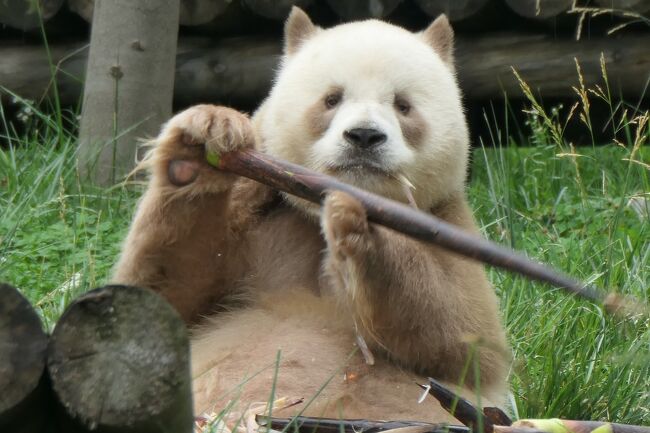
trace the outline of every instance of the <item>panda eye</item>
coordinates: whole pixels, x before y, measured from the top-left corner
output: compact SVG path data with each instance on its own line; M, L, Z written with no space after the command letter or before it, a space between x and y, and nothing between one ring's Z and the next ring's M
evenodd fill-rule
M403 115L408 115L411 109L411 104L410 106L409 102L402 98L396 98L394 104L394 105L397 111Z
M324 102L327 109L332 109L334 108L341 102L342 98L342 94L341 92L338 92L334 93L328 94L325 98Z

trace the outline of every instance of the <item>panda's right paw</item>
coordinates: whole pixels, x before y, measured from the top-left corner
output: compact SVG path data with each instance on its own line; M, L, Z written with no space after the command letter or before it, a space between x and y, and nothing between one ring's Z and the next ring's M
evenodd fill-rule
M226 107L210 105L196 105L174 116L164 127L155 144L154 172L164 183L179 187L191 185L202 186L201 190L219 191L232 184L235 176L220 171L211 166L208 161L208 157L239 149L253 147L255 143L255 135L251 121L246 115Z
M169 128L179 128L182 132L181 139L186 146L204 146L206 151L218 154L244 148L253 147L255 139L253 127L249 118L244 114L230 108L211 105L197 105L182 112L169 121Z

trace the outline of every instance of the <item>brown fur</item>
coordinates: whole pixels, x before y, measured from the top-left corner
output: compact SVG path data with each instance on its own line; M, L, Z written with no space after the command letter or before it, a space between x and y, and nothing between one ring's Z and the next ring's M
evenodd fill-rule
M306 111L306 124L308 125L309 131L313 140L320 138L327 130L333 118L335 112L335 108L329 110L325 102L325 98L316 102ZM331 89L326 95L337 92L337 89Z
M433 48L447 64L453 67L454 55L453 57L454 34L448 19L445 15L441 15L428 27L424 30L423 35Z
M141 201L114 275L114 281L154 288L168 299L188 323L195 323L204 315L221 309L195 332L192 345L195 411L221 410L230 400L237 401L233 413L244 411L254 401L268 401L274 381L276 357L280 349L276 396L314 397L323 385L328 384L304 413L312 415L357 418L408 418L435 421L450 420L439 407L414 403L421 391L413 383L425 374L457 384L466 365L478 361L480 377L474 377L472 367L464 380L471 389L478 385L481 394L499 398L503 390L508 347L499 320L496 298L479 264L367 222L364 208L353 198L341 192L330 193L324 203L320 222L297 207L278 199L278 195L257 183L215 170L205 163L205 151L219 152L262 144L255 127L247 117L227 108L201 105L176 115L164 128L147 160L152 175L149 187ZM463 193L450 193L430 211L438 217L478 234ZM426 126L415 112L409 123L402 124L403 133L413 144ZM366 365L354 342L358 332L376 356L376 365ZM315 107L307 116L307 128L315 129L324 113ZM303 411L304 404L283 413ZM470 398L475 391L464 389L463 394ZM189 165L176 165L174 161L190 161Z
M425 137L428 126L425 120L417 110L411 110L407 115L399 117L400 121L400 127L403 135L406 140L411 146L418 147Z
M284 32L286 36L285 41L285 46L284 50L285 54L291 55L297 51L302 43L318 30L306 13L299 8L294 6L292 10L289 18L285 24Z

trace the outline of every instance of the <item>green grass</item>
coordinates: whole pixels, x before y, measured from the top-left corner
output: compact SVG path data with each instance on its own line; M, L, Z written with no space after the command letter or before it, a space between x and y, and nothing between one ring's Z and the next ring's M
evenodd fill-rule
M479 220L490 238L524 251L535 258L608 290L632 295L647 302L650 297L650 225L624 204L631 193L647 190L647 168L623 160L630 152L626 149L611 147L578 150L582 155L581 173L582 185L578 185L573 162L568 157L558 157L556 148L548 147L478 150L475 154L475 176L469 191ZM650 424L650 333L648 320L625 320L607 315L600 307L584 301L577 301L548 287L491 268L490 276L498 291L515 359L512 378L517 411L520 417L542 417L559 416L583 419L614 419L631 423ZM647 161L647 149L642 150Z
M98 189L80 183L75 166L75 138L58 123L34 109L35 114L29 121L28 132L19 136L14 133L0 139L9 144L8 148L0 149L0 281L6 281L18 287L37 308L47 327L51 328L69 301L81 292L105 282L119 249L121 240L125 235L138 195L134 188Z
M629 294L650 302L650 225L626 205L632 195L649 192L648 148L641 145L650 133L647 125L634 124L631 114L616 125L625 143L575 149L563 141L557 111L548 115L532 102L527 139L534 147L516 147L503 131L494 131L490 148L478 148L474 153L469 194L478 219L488 237L608 290ZM125 234L141 188L134 184L99 190L82 184L76 176L74 138L62 125L61 115L52 119L35 110L25 134L12 133L1 139L10 145L0 151L0 280L16 284L36 307L50 329L69 301L82 292L105 282ZM511 375L514 407L517 417L557 417L609 420L650 425L650 325L647 319L626 320L605 314L598 305L573 299L556 290L492 268L489 275L498 292L515 359Z

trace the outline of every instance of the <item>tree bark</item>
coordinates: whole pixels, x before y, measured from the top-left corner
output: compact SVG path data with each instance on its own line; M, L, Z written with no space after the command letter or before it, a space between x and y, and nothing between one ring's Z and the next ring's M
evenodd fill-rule
M43 22L47 21L57 13L63 4L63 0L38 0L37 4L30 0L4 0L0 2L0 24L4 24L10 27L25 31L39 27L42 19Z
M458 1L440 0L416 0L416 2L420 8L430 16L434 18L443 13L446 14L450 21L459 21L471 17L481 10L488 2L488 0L462 0Z
M156 134L161 125L171 114L179 14L179 0L100 0L95 5L79 138L79 168L83 177L88 176L98 184L109 185L120 179L132 169L135 163L137 138Z
M573 3L574 0L505 0L509 7L518 14L523 17L543 20L554 17L569 9Z
M354 20L372 18L380 18L385 17L391 13L403 0L326 0L331 8L341 17L346 20Z
M193 423L190 368L189 363L189 341L184 323L172 307L152 291L128 286L107 286L92 291L78 298L64 313L53 332L48 350L47 366L55 395L59 403L59 429L66 432L177 433L192 432Z
M7 284L0 284L0 431L15 433L40 433L45 431L51 403L47 380L45 373L45 358L48 338L42 329L39 317L26 299L14 288Z

